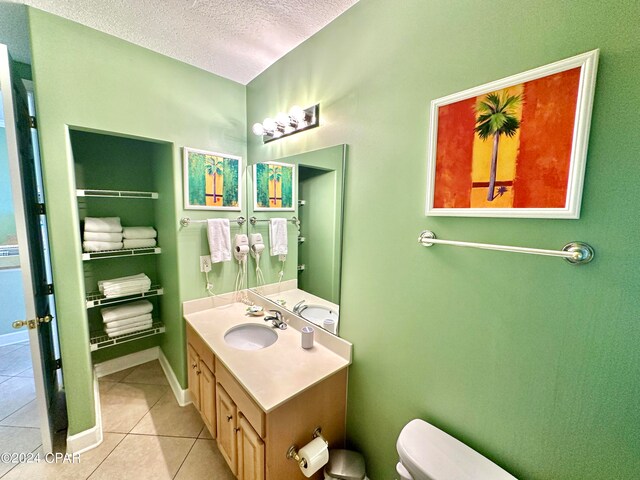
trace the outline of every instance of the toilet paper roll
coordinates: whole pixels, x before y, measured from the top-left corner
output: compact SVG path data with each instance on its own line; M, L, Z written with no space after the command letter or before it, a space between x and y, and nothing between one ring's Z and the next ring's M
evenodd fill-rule
M300 457L300 468L305 477L310 477L328 463L329 457L328 446L322 438L316 438L300 449L298 453Z

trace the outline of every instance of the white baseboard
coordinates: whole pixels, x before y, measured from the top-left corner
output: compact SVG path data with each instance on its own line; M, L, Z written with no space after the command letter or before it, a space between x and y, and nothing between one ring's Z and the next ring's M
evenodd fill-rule
M23 342L29 340L28 330L21 331L15 332L0 335L0 346L11 345L17 343Z
M94 395L96 422L95 426L89 429L74 435L67 437L67 453L74 454L79 454L99 446L103 442L103 437L99 391L99 385L97 377L94 371Z
M94 391L96 422L96 426L72 436L67 436L67 453L81 453L96 447L102 443L103 439L99 387L98 378L155 360L159 361L171 388L179 405L185 406L192 402L188 390L182 389L169 363L159 346L102 362L94 366Z
M159 361L171 388L177 401L180 406L185 406L192 403L188 389L182 389L180 384L163 352L159 348Z
M153 347L148 349L140 351L130 354L102 362L94 366L95 371L98 378L123 370L143 364L154 360L159 359L160 349L159 347Z

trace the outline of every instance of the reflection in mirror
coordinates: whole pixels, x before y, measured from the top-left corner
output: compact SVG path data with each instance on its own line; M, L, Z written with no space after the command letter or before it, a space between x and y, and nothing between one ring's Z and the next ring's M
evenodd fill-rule
M342 241L342 223L346 145L339 145L249 166L247 174L248 231L251 247L249 285L255 292L279 304L284 308L333 333L338 334Z

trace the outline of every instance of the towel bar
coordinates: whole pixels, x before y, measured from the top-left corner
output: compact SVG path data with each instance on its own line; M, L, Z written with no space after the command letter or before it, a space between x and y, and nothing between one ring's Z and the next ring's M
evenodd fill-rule
M179 223L181 227L186 227L193 223L207 223L207 220L192 220L191 218L187 217L182 217ZM235 222L240 226L242 226L246 221L247 220L243 217L241 216L236 219L232 219L228 220L231 222Z
M438 239L432 231L428 230L424 230L419 236L418 241L422 246L429 247L434 244L438 244L492 250L503 251L515 253L531 254L548 256L561 257L574 265L579 265L588 263L593 259L595 252L591 246L583 242L571 242L564 246L562 250L552 250L512 246L499 245L480 243Z

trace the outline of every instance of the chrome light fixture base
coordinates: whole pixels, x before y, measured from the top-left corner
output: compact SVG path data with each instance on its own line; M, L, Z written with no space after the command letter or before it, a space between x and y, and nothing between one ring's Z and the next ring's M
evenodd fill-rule
M282 113L277 115L276 120L267 119L262 123L255 123L253 129L254 133L262 136L264 144L299 133L319 126L319 112L320 114L319 104L302 109L299 107L293 107L291 112L287 114ZM296 114L292 113L294 109L297 109Z

